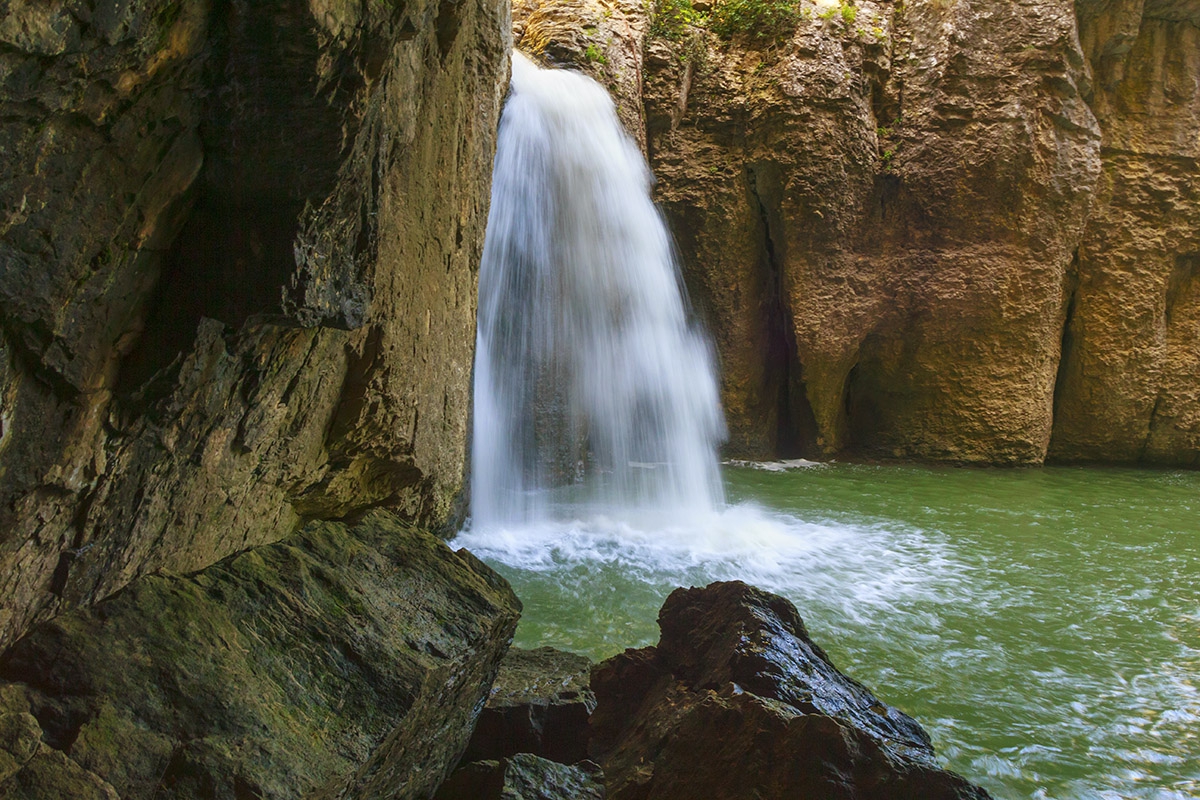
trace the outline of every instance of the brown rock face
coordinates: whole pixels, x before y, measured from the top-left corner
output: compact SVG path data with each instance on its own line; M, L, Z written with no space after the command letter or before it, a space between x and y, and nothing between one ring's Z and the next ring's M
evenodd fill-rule
M662 637L657 647L630 650L597 666L591 678L598 704L591 720L590 752L603 766L608 798L648 800L701 797L719 799L778 797L794 798L988 798L987 793L958 776L937 768L927 735L911 718L877 700L866 688L839 672L809 636L795 608L783 598L734 582L672 592L659 614Z
M1077 261L1061 370L1050 456L1065 460L1117 460L1200 466L1200 3L1152 1L1141 3L1079 3L1081 37L1095 74L1092 104L1103 130L1102 176Z
M777 41L741 33L722 40L700 23L668 35L647 21L642 88L647 147L660 201L678 241L689 290L712 332L720 356L722 389L734 456L857 454L1003 464L1041 463L1044 459L1200 464L1200 333L1197 306L1197 132L1200 128L1200 4L1192 0L1042 0L1002 4L971 1L802 3L794 29ZM584 45L561 18L549 38L569 54L555 56L561 63L584 63ZM570 17L574 5L544 1L540 7Z
M858 3L853 15L808 13L787 41L770 48L740 38L726 44L710 37L706 61L685 86L677 52L661 42L647 69L646 103L653 163L665 209L679 235L690 284L716 333L735 453L749 455L793 452L831 454L849 449L890 456L1010 463L1041 461L1049 442L1067 274L1082 234L1099 168L1099 129L1080 92L1087 75L1069 2L1000 3L964 2ZM670 113L685 90L688 110L680 117Z
M157 569L196 570L240 549L278 540L306 517L337 517L378 504L432 526L451 519L463 476L476 286L495 134L510 40L507 4L487 1L388 3L139 0L115 5L14 0L0 14L0 153L0 587L0 649L37 620L112 593L137 576Z

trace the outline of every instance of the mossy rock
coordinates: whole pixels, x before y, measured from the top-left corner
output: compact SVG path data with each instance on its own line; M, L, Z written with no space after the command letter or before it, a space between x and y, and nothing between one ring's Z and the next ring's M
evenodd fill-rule
M373 512L357 524L313 523L279 544L253 549L191 576L148 576L95 607L69 614L37 628L0 659L0 677L23 685L49 748L114 788L122 798L203 797L299 797L323 787L348 786L349 796L374 797L386 781L391 797L415 797L430 794L461 754L516 624L520 605L505 582L467 553L455 553L430 534L405 526L387 513Z

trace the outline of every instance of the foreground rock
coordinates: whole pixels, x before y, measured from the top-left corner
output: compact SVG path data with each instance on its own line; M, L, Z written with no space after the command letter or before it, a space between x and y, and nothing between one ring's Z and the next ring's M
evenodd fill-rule
M0 797L226 798L323 796L348 798L429 797L457 761L516 624L520 606L507 584L466 552L455 553L428 534L403 526L387 513L373 512L357 525L315 522L281 543L254 549L188 577L149 576L89 610L73 612L36 628L0 660L0 725Z
M577 765L566 765L529 754L519 754L507 759L479 761L467 765L457 771L438 791L435 800L603 800L605 793L602 774L598 766L586 760Z
M465 762L501 759L521 753L527 753L565 764L573 764L587 757L587 721L595 706L595 698L589 687L592 662L583 656L544 647L533 650L510 648L502 663L485 708L480 716L464 758Z
M599 665L591 677L598 704L592 719L589 752L603 767L609 797L621 800L665 800L700 797L716 800L773 797L867 800L988 798L987 792L938 767L928 737L914 720L877 700L866 688L839 672L809 636L795 608L788 601L737 582L674 591L660 611L661 638L657 647L630 650Z

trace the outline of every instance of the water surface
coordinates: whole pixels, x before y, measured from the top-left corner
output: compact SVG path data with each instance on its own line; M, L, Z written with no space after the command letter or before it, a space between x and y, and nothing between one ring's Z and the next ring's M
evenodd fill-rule
M988 470L899 466L824 465L780 471L728 467L724 473L731 506L723 512L614 515L580 509L574 521L463 533L458 539L509 578L526 607L515 644L528 647L551 645L600 658L657 640L656 611L672 587L738 578L784 595L796 603L813 636L840 668L922 722L944 762L1002 798L1187 798L1200 796L1200 473L1080 468Z

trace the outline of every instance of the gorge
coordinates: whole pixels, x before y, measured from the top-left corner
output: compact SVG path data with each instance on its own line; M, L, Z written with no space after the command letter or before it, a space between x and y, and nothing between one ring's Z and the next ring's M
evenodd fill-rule
M943 758L1000 796L1190 796L1197 788L1195 474L1200 458L1200 182L1200 6L1193 0L864 0L791 3L784 34L740 28L721 14L736 3L444 0L6 0L0 8L0 797L429 797L457 765L517 624L525 600L518 644L553 642L599 656L652 641L651 618L673 585L746 578L792 599L835 660L931 727ZM711 449L724 407L727 458L784 469L775 459L901 459L945 466L839 465L770 473L680 455L713 504L689 515L560 513L533 525L524 487L497 484L493 533L473 524L445 547L467 518L467 473L500 453L470 431L476 335L487 334L485 230L499 125L514 43L535 60L592 74L614 97L616 115L651 166L654 198L677 245L683 282L716 352L707 352L684 305L653 296L679 347L665 361L688 384L647 416L649 430L684 421ZM575 474L644 498L663 474L665 444L607 453L593 407L585 424L560 425L562 404L602 400L615 384L544 390L525 432L557 448L549 496L569 501ZM777 707L769 690L739 701L723 676L719 710ZM803 642L795 611L750 593ZM1048 467L1042 463L1155 466L1161 470ZM958 703L923 678L944 670ZM956 712L961 703L996 708L994 718ZM664 628L659 648L687 661ZM960 465L1039 467L1014 471L959 469ZM1012 702L1012 686L1028 686L1029 703ZM700 374L716 364L716 392ZM1034 706L1064 710L1048 722Z

